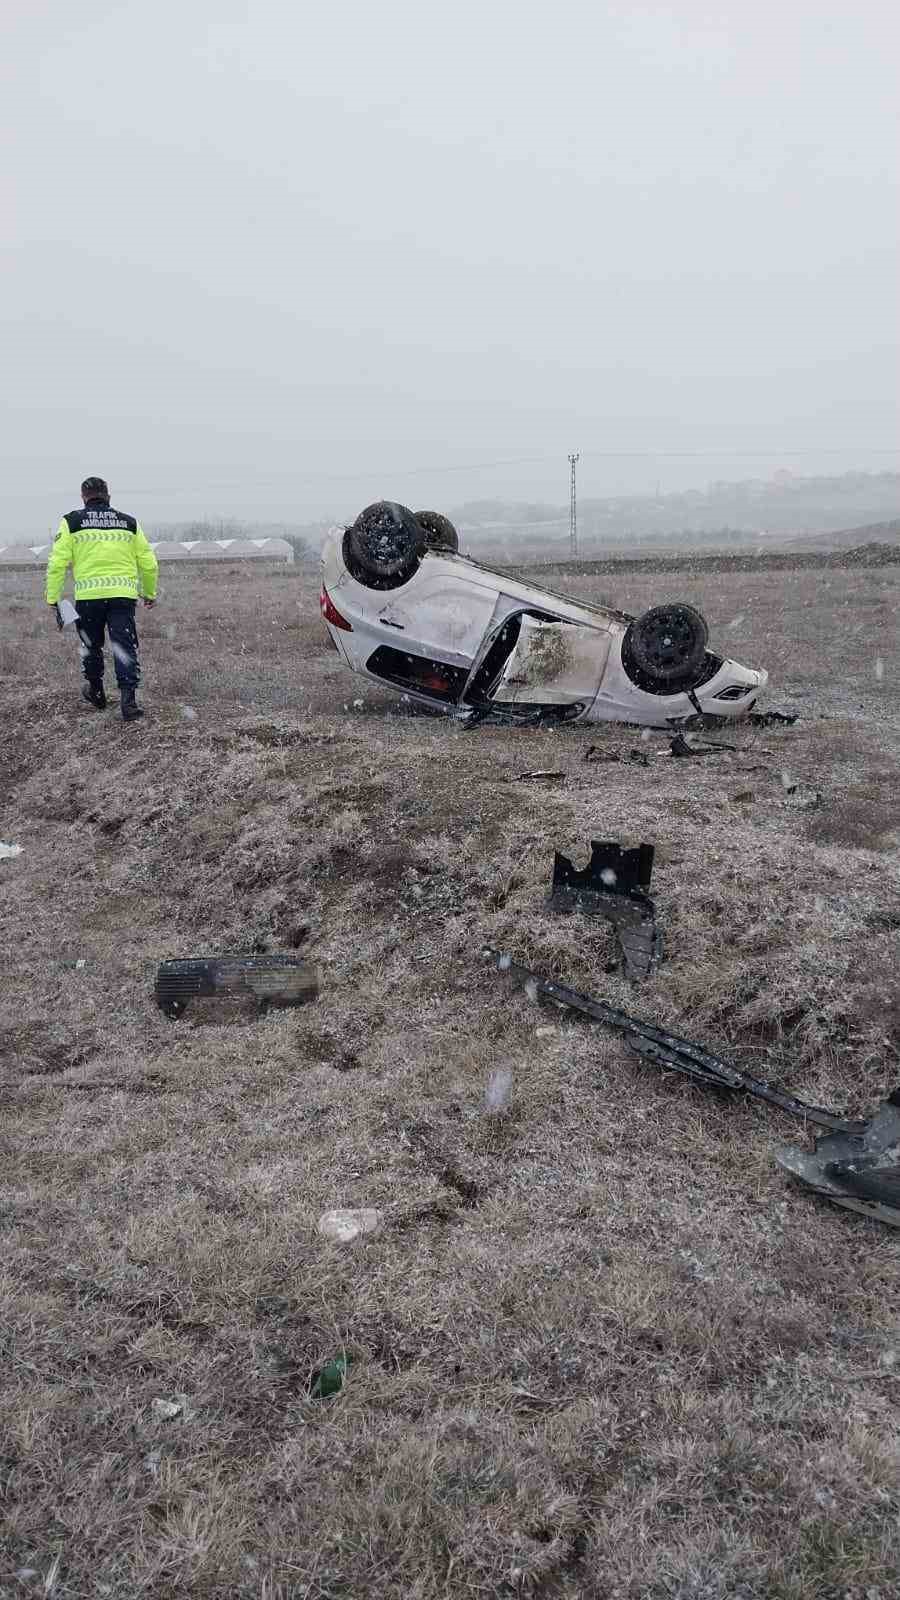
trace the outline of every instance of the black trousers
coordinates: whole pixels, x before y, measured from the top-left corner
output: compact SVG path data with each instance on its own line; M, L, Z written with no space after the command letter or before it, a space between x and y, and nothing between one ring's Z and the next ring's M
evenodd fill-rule
M106 599L76 601L78 619L77 630L82 643L84 676L91 685L101 685L104 673L104 633L108 634L109 644L113 654L116 679L120 690L136 690L140 679L138 640L135 618L136 601L121 597Z

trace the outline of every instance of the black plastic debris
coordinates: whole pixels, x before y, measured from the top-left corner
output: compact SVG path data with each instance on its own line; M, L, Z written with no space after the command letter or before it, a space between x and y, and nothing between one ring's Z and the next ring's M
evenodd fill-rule
M613 925L618 940L622 970L630 980L639 980L650 976L662 959L662 937L656 925L655 906L648 894L653 867L654 847L646 843L631 849L623 849L613 841L591 841L591 858L586 868L578 870L565 855L555 852L551 890L547 902L549 909L564 914L576 912L591 916L601 916Z
M625 762L639 765L643 767L650 767L650 758L648 752L636 749L630 749L624 757L620 752L604 750L601 746L590 745L584 753L583 760L588 763L615 764Z
M181 1017L194 999L215 997L220 1000L243 1001L256 1011L264 1011L270 1006L298 1006L315 1000L318 993L318 975L312 963L284 953L258 956L223 956L211 958L186 958L163 961L158 969L155 988L156 1003L171 1018Z
M456 712L456 717L464 731L471 731L482 726L499 726L537 728L545 726L554 726L576 720L587 708L585 702L578 702L568 705L518 702L508 705L489 702L465 707Z
M809 1105L790 1093L779 1090L726 1062L701 1046L629 1015L623 1011L537 974L513 962L510 957L492 949L486 949L483 954L515 983L535 998L541 997L558 1006L576 1011L623 1034L629 1048L664 1067L676 1070L717 1089L745 1093L761 1099L802 1120L838 1133L856 1136L863 1134L868 1124L846 1119L826 1109Z
M745 719L749 724L755 727L769 727L775 725L794 725L798 720L798 714L787 713L776 710L772 710L764 712L750 712Z
M834 1132L816 1140L814 1154L788 1145L775 1150L777 1164L811 1190L828 1198L839 1205L900 1228L900 1092L898 1088L858 1132Z
M670 755L674 757L695 757L727 751L736 751L736 746L719 742L713 743L706 741L690 743L680 730L674 734L670 744Z

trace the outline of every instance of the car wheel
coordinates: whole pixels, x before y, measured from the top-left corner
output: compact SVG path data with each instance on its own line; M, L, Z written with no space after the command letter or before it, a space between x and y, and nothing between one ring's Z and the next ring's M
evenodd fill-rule
M364 509L346 532L345 543L351 566L356 569L364 582L369 577L377 582L399 578L415 569L416 562L424 547L423 533L411 510L395 502L377 502Z
M659 683L672 683L687 678L703 664L709 634L705 620L697 610L684 602L652 608L630 624L623 642L635 664L647 678Z
M418 511L416 515L416 520L424 533L427 548L431 550L442 550L458 554L459 542L457 531L450 519L439 513L431 511Z

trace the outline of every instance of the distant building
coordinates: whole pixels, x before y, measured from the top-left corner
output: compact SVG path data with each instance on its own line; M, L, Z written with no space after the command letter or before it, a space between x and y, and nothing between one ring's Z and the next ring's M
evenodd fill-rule
M291 562L295 559L293 546L285 539L272 537L258 539L234 538L176 541L150 541L161 563L171 560L264 559ZM23 543L0 545L0 563L24 565L36 565L45 563L51 547L51 540L43 544L27 545Z

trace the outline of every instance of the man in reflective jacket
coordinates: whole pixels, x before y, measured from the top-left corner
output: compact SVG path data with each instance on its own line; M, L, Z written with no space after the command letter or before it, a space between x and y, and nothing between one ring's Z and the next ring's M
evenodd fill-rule
M105 709L103 643L107 632L113 654L123 719L133 721L144 715L135 698L140 672L135 614L138 597L149 607L155 603L158 568L157 559L136 519L111 507L107 483L99 477L88 477L81 486L83 509L69 513L61 520L47 565L46 601L55 608L62 594L68 566L72 564L79 637L82 643L84 677L83 698L98 710Z

